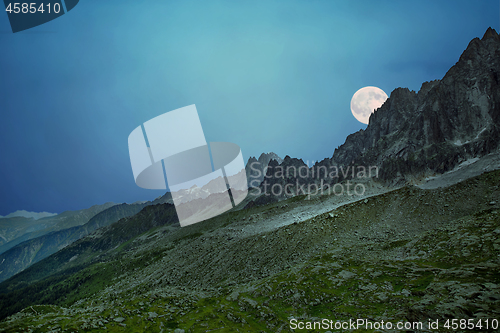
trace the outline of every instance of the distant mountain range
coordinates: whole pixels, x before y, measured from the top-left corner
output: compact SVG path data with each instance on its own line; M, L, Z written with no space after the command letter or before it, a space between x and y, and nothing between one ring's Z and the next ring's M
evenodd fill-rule
M173 204L171 193L167 193L151 202L146 201L129 204L118 204L110 203L99 206L94 206L86 210L64 212L58 215L42 218L37 221L32 218L22 217L7 217L0 221L0 236L4 241L0 246L0 282L5 280L41 260L98 229L116 222L122 219L136 214L147 206L168 203ZM249 179L256 179L260 182L263 177L252 178L257 169L262 176L270 160L282 161L280 157L273 153L260 155L259 160L252 157L248 160L246 172L250 175ZM199 197L206 197L201 192Z
M94 206L86 210L71 212L65 212L52 218L65 218L62 220L71 220L73 225L67 228L60 228L54 231L48 232L44 232L37 237L33 237L33 233L26 233L5 244L0 247L0 269L0 282L5 280L30 266L91 233L96 230L114 223L119 220L136 214L146 206L167 203L172 203L169 192L151 202L148 201L130 204L118 204L110 203L99 206Z
M44 235L53 232L85 224L94 216L100 212L115 205L115 203L106 203L102 205L95 205L86 209L75 211L66 211L60 214L51 216L43 217L36 219L31 217L19 216L5 217L0 219L0 253L4 252L16 245L24 241Z
M3 218L19 217L32 218L36 220L37 220L44 217L49 217L57 215L57 213L39 212L29 212L25 210L19 210L4 216L0 216L0 219Z

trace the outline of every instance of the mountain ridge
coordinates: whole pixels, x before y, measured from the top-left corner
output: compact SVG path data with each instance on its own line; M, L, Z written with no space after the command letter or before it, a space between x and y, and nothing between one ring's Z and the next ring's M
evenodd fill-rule
M44 235L48 233L84 224L88 222L91 218L102 211L111 207L117 204L110 202L100 205L94 205L85 209L74 211L65 211L57 215L41 218L37 220L24 217L13 217L0 219L0 254L24 241Z
M377 176L373 179L388 185L419 181L431 175L442 174L451 170L468 159L480 157L499 150L500 122L500 38L497 32L490 27L485 33L482 39L474 38L460 56L458 61L447 72L442 79L424 82L418 92L403 88L395 88L381 107L371 114L367 128L348 135L344 143L334 150L332 157L323 159L312 166L306 165L303 160L286 156L282 163L270 162L265 183L260 186L260 191L265 192L264 187L271 188L276 185L282 188L288 187L290 195L304 194L302 185L328 186L355 178L351 173L322 173L317 171L357 167L378 167ZM286 168L298 170L302 168L307 176L283 175L278 171ZM287 197L283 192L276 197Z
M45 233L37 237L30 237L30 234L26 234L0 247L0 249L4 249L0 254L0 282L5 280L63 248L101 228L114 223L125 217L129 217L138 213L146 206L168 203L173 205L173 202L170 191L150 202L148 201L129 204L114 204L110 207L99 212L93 216L84 224ZM255 174L256 169L262 175L270 160L275 160L282 161L279 156L272 152L265 154L261 154L258 160L251 157L246 167L246 171L252 178ZM73 212L62 212L59 217L60 218ZM257 179L260 182L258 177L249 179L253 180ZM260 180L264 177L260 175Z
M402 179L421 176L435 172L442 173L451 169L466 159L485 155L499 148L498 138L500 134L500 88L498 78L500 74L500 38L494 29L489 27L482 39L475 38L471 41L455 65L450 68L442 79L423 83L420 91L416 93L406 88L398 88L393 91L387 101L371 115L366 130L357 132L347 137L345 144L336 149L330 161L334 164L351 164L378 165L381 171L380 178L386 181L399 173ZM385 136L388 142L378 141Z
M32 218L36 220L40 219L40 218L56 216L57 214L58 213L40 212L31 212L24 210L18 210L9 214L5 216L0 216L0 219L3 218L19 217Z
M264 195L211 219L182 228L178 226L174 205L167 203L146 206L138 213L91 233L0 284L0 328L11 332L29 329L94 330L124 330L131 329L205 332L212 330L252 332L289 331L290 319L298 319L313 322L321 318L426 321L430 318L469 318L474 320L497 317L500 291L500 202L500 173L498 161L500 92L498 78L500 66L500 39L493 29L488 29L483 38L472 40L457 62L442 79L423 83L419 92L396 88L384 105L371 116L367 129L351 134L332 156L309 167L303 160L287 156L281 161L269 157L264 180L254 191L275 184L292 187L291 198ZM483 161L485 156L496 157L495 170L457 180L454 184L424 189L413 184L429 175L448 173L468 162ZM355 177L368 189L362 195L302 193L296 187L324 182L341 185ZM329 170L377 165L377 177L361 177L353 171L321 174L313 167L324 166ZM298 168L298 175L275 173L280 168ZM167 193L157 200L170 200ZM247 165L258 160L253 156ZM455 172L462 177L468 173Z

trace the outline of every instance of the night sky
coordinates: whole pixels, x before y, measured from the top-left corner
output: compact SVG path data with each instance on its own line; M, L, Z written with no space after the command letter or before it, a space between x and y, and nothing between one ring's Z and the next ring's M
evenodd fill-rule
M500 1L289 1L172 1L82 0L73 10L59 18L35 28L13 34L6 13L0 15L0 216L18 210L59 212L81 209L111 201L118 203L154 199L164 193L138 188L134 182L128 152L127 139L131 131L144 122L161 114L187 105L196 104L207 141L228 141L238 144L242 149L244 159L272 151L283 157L288 155L312 162L332 156L334 149L344 142L346 136L366 127L352 116L349 106L352 95L363 86L378 86L388 94L399 86L418 91L422 82L442 78L474 37L481 37L489 26L500 31Z

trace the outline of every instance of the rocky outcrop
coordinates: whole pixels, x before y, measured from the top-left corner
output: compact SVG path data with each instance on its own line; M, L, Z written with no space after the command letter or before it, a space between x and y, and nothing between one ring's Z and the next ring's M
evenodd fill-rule
M471 41L459 60L446 74L442 79L424 83L418 93L402 88L395 89L382 107L372 114L367 128L349 136L344 144L336 149L330 161L332 165L377 165L380 169L380 178L386 181L448 171L469 158L480 157L499 148L500 126L500 37L493 29L489 28L482 39L476 38Z
M249 187L258 187L262 182L266 173L267 167L272 160L276 161L276 162L280 163L284 160L272 151L268 153L262 153L257 160L254 156L250 157L245 168L246 170L246 174Z
M285 169L291 166L299 168L305 165L302 160L287 158L281 164L271 162L264 183L259 187L266 193L264 186L270 189L275 184L288 185L289 194L302 194L305 185L334 184L347 179L359 177L358 171L377 170L371 175L386 183L404 182L429 175L449 171L466 160L486 155L499 149L500 127L500 38L494 29L489 28L482 39L476 38L472 40L457 62L442 79L423 83L418 93L405 88L396 88L383 105L371 115L367 128L347 136L344 144L334 150L333 156L317 163L299 176L283 176L274 170L281 167ZM361 173L364 178L369 172Z
M175 208L169 204L149 206L136 215L118 222L78 241L0 285L0 331L17 332L39 329L50 332L56 324L73 331L84 330L95 324L94 330L106 331L102 322L125 323L130 330L149 331L140 324L160 327L164 322L177 323L183 328L186 321L193 332L220 328L220 317L233 328L245 318L249 331L258 332L265 319L274 325L265 332L279 332L276 328L289 326L291 316L309 320L313 318L341 318L346 315L346 304L360 318L383 318L387 323L404 319L423 322L436 318L463 318L474 320L498 317L500 263L498 256L500 249L499 189L500 173L498 169L443 189L424 190L409 186L334 208L331 201L299 200L292 198L286 202L242 212L233 212L183 228L176 228ZM69 304L70 308L59 312L57 306L36 306L43 304ZM289 223L266 227L284 217ZM17 316L3 319L17 311ZM200 326L206 322L214 326Z

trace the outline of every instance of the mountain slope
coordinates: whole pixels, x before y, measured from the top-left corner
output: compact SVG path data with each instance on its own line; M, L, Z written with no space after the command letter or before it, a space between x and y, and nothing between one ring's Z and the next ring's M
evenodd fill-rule
M0 285L2 314L6 315L32 304L57 304L62 307L30 307L1 324L0 328L8 331L40 325L47 327L56 323L47 319L60 317L57 324L64 329L123 329L119 323L138 328L160 331L162 324L198 332L224 327L223 332L231 332L236 326L243 332L288 330L290 316L314 321L318 318L350 319L361 316L389 320L424 320L451 315L455 317L492 318L497 315L500 282L499 203L493 201L500 196L500 171L494 171L443 189L423 190L409 186L365 199L264 232L248 233L249 227L265 226L272 216L282 214L292 220L297 211L314 211L313 207L328 203L334 196L320 196L311 201L298 197L275 204L227 214L184 228L172 228L157 215L172 210L172 206L149 206L139 214L156 226L140 236L141 230L137 230L135 238L115 236L122 223L138 226L135 216L116 223L98 235L86 237ZM48 267L54 267L50 276L41 273ZM155 216L147 215L145 210L155 210Z
M86 209L75 211L66 211L60 214L53 216L41 218L37 220L32 218L18 217L4 218L0 219L0 253L4 252L18 244L29 239L35 238L51 232L85 224L94 216L104 210L112 207L116 203L106 203L102 205L95 205Z
M167 193L151 202L147 201L140 203L112 205L108 208L103 210L94 216L85 224L56 231L22 242L24 238L34 236L31 234L26 234L7 245L15 245L4 253L0 253L0 282L1 282L18 273L35 263L41 260L98 229L116 222L122 218L131 216L136 214L146 206L167 203L172 203L171 193ZM68 214L66 212L60 215Z
M130 240L147 231L159 226L168 225L179 225L173 204L148 205L133 217L127 217L109 226L97 230L90 235L75 242L56 253L35 264L8 280L0 284L0 292L3 296L0 301L0 309L7 311L14 309L19 310L24 306L28 305L41 296L47 300L54 300L62 295L60 290L55 294L46 293L45 287L69 278L70 290L66 285L62 286L68 292L73 288L79 287L70 283L72 274L76 274L90 265L115 257L113 250L122 244L122 248ZM38 286L34 289L29 286L34 283Z
M113 206L99 213L90 219L86 224L57 231L23 242L5 252L0 254L0 282L20 272L31 265L47 257L97 229L111 224L122 218L134 215L148 204L134 204L130 205L124 204Z
M147 206L134 216L97 230L0 284L0 331L15 332L24 330L111 331L172 331L179 329L195 332L217 331L222 332L291 332L291 320L315 322L325 319L348 321L366 317L373 322L422 321L440 319L440 327L434 331L448 331L444 325L446 317L478 321L500 316L500 169L463 180L448 179L440 186L424 189L409 184L430 174L446 172L471 157L483 160L485 155L496 156L498 145L498 91L499 36L490 28L482 39L473 40L458 62L441 80L423 84L419 94L405 89L396 89L382 107L373 114L367 129L349 136L333 157L316 164L328 168L355 165L377 165L384 183L398 185L384 188L377 180L341 172L337 177L313 175L302 160L287 157L282 161L269 159L266 183L253 190L261 190L270 184L292 185L293 197L267 200L263 194L253 202L203 222L179 229L173 204ZM340 193L300 195L297 187L325 181L343 186L354 176L368 190L360 195ZM308 169L308 176L275 174L279 166ZM462 177L468 173L447 173L447 177ZM430 331L417 327L410 331ZM254 204L263 197L262 205Z

